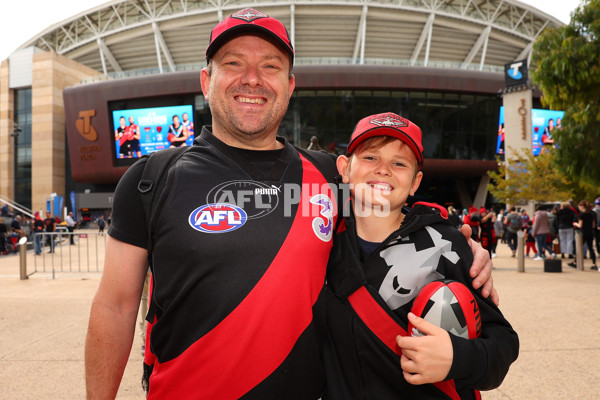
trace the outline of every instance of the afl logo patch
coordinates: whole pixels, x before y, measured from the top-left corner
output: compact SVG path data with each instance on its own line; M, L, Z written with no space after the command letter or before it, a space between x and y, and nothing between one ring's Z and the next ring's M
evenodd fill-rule
M247 213L241 208L234 205L223 203L214 203L205 205L195 209L189 216L189 223L192 228L201 232L210 233L223 233L232 231L240 228L247 222Z

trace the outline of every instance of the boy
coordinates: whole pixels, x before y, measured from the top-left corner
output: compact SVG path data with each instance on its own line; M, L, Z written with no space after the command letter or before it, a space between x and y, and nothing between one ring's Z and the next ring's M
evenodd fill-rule
M343 182L350 185L351 201L347 202L345 216L336 236L328 267L327 281L326 320L331 339L325 349L327 376L327 399L388 399L405 398L409 399L476 398L475 389L492 389L500 384L518 353L518 336L497 308L478 291L474 293L481 313L483 331L479 338L470 340L457 337L409 313L413 300L423 286L434 280L449 279L460 281L470 289L472 280L467 273L473 256L466 240L446 218L433 210L431 205L416 205L410 210L402 209L409 195L414 195L422 179L423 154L420 129L413 123L393 113L384 113L362 119L356 126L347 149L347 156L340 156L336 162ZM359 293L367 293L386 318L393 319L392 344L382 338L357 309L364 298L356 299ZM406 330L409 317L415 327L427 335L420 337L395 337ZM370 308L366 313L367 319L382 313Z

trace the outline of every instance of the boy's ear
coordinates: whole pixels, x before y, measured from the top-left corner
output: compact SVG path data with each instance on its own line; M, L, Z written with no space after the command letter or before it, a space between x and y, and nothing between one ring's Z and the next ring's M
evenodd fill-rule
M338 172L342 177L342 178L343 183L349 183L349 176L348 172L349 163L349 159L348 157L344 155L339 155L336 161L336 164Z
M418 171L415 177L411 186L410 196L414 196L421 182L423 175L422 171Z

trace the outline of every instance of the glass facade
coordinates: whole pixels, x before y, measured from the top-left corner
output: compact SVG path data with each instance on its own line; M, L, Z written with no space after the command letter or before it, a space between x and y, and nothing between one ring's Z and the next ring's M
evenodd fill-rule
M31 195L32 191L32 155L31 151L32 145L32 88L14 90L14 97L15 106L14 117L14 147L15 153L14 165L15 169L14 178L14 201L30 209L32 205Z
M445 92L361 90L296 90L293 95L286 114L277 133L303 148L307 147L312 136L317 136L321 147L326 150L334 150L343 155L353 127L361 118L373 114L390 111L406 117L422 128L425 158L457 160L495 160L498 122L501 98L491 94L470 94ZM447 206L451 204L457 207L468 207L460 204L457 181L460 180L469 193L476 193L481 177L441 177L425 174L416 196L411 201L429 201ZM209 105L201 94L195 97L197 126L211 123Z
M321 147L328 149L335 145L338 152L343 152L355 124L362 118L368 115L390 111L406 117L421 127L423 134L424 154L426 158L472 160L495 160L497 124L501 99L494 95L407 91L355 90L299 90L293 95L286 115L280 127L279 134L285 136L302 147L307 147L311 136L317 136Z

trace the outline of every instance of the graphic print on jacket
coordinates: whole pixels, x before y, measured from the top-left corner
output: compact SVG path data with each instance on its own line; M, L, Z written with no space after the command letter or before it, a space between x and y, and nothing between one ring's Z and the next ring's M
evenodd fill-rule
M446 278L438 269L440 258L444 257L454 264L458 262L459 258L458 254L452 250L452 243L442 238L441 233L429 226L424 227L432 240L418 243L409 236L394 240L383 250L379 254L385 261L390 268L379 288L379 293L391 309L395 310L407 304L413 300L424 286L432 281Z

